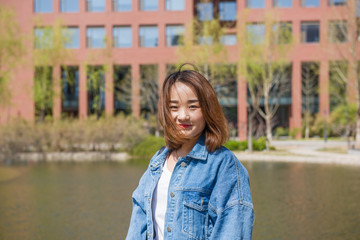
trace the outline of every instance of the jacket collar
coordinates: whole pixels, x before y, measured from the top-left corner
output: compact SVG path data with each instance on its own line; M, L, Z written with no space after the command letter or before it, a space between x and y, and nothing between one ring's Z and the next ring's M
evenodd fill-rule
M198 139L191 151L190 151L186 157L190 157L190 158L204 161L207 159L208 153L207 149L205 145L205 134L202 134ZM158 167L163 164L166 158L170 152L170 150L167 146L163 151L154 158L150 166L153 170L154 169Z

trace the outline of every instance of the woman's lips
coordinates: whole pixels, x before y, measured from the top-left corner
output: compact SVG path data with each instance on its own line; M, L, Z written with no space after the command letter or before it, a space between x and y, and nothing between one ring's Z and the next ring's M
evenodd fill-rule
M180 127L184 129L187 129L188 128L192 126L189 124L179 124Z

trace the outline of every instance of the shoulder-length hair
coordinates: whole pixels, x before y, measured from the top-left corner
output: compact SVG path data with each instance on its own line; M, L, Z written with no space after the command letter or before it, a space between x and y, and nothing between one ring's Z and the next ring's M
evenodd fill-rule
M185 84L194 90L198 98L200 106L205 122L204 132L206 137L205 144L209 152L212 152L220 147L228 138L228 130L227 121L220 105L215 92L213 88L206 78L198 72L194 70L181 70L183 66L188 64L184 64L179 67L179 70L166 77L161 89L159 102L158 113L160 123L164 130L164 135L165 141L169 148L175 150L181 147L182 144L189 140L189 139L180 134L179 128L171 117L170 106L170 92L175 83L180 82ZM195 65L189 64L195 68L196 69Z

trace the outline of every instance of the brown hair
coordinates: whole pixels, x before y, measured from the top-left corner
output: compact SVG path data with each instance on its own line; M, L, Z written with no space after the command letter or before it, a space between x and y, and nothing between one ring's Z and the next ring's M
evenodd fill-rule
M228 138L228 129L227 122L220 105L215 92L213 88L206 78L198 72L194 70L180 70L186 65L190 65L197 69L193 64L182 64L179 68L179 70L169 75L164 81L160 95L158 113L160 123L164 129L164 137L166 143L170 149L179 149L183 143L189 139L179 134L179 129L171 117L170 108L170 92L172 87L177 82L183 83L194 89L198 98L202 113L205 120L205 128L204 130L206 138L205 143L208 151L212 152L220 147Z

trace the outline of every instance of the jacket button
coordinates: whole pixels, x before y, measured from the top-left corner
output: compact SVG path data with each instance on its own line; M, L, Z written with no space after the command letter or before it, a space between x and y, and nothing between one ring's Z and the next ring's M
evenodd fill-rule
M181 167L186 167L188 165L184 162L181 162Z
M171 232L172 229L168 226L167 229L168 232Z
M174 197L175 195L172 191L170 194L171 197Z

